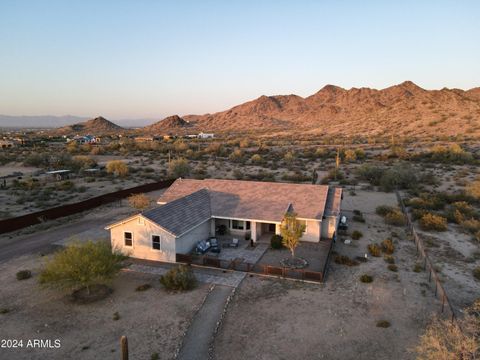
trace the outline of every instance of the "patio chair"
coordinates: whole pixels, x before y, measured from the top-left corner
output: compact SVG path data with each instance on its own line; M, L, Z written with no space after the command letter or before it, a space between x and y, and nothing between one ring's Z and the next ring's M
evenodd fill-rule
M238 247L239 244L239 240L237 238L233 238L231 244L230 242L230 247Z
M221 250L217 239L218 238L212 237L209 239L210 245L210 251L214 253L220 253Z

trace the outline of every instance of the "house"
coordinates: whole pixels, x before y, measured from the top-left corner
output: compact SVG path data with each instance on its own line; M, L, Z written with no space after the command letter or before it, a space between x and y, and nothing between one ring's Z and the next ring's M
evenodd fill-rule
M205 133L201 132L198 134L198 138L201 139L203 139L214 138L214 134L212 133Z
M320 185L209 179L202 180L184 179L177 179L158 200L159 207L135 215L105 227L110 230L112 247L137 258L171 262L175 262L177 253L182 254L189 253L199 241L216 235L220 226L225 227L234 236L250 235L253 241L269 241L272 235L280 233L280 224L287 210L294 211L297 215L297 219L305 224L306 228L301 241L317 242L334 237L339 220L342 195L342 189Z
M4 149L11 148L15 147L16 146L15 142L14 142L10 140L0 140L0 148Z
M100 143L102 138L91 135L79 136L81 135L76 135L71 139L67 139L67 142L71 142L73 141L80 145L87 144L93 144Z

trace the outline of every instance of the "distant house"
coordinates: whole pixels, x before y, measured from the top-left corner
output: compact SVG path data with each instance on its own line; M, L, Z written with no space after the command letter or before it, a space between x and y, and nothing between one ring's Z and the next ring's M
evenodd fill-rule
M137 142L151 142L155 140L155 137L151 136L145 136L141 137L136 137L133 139Z
M75 142L80 145L87 144L96 144L101 142L101 138L100 137L96 137L92 135L87 135L83 136L77 135L70 139L67 138L67 142Z
M216 235L220 227L228 229L229 233L236 236L243 236L248 233L254 242L261 241L269 241L272 235L280 233L280 224L287 210L296 212L298 220L304 223L307 229L300 240L310 242L317 242L334 237L339 223L342 189L321 185L262 182L212 179L201 180L177 179L157 202L160 206L152 210L145 211L105 227L110 230L112 247L120 250L136 258L172 262L176 262L176 253L185 254L191 252L199 240L204 240Z
M9 140L0 140L0 148L4 149L11 148L15 147L16 145L17 144L13 141Z
M204 133L202 132L198 134L198 138L201 139L203 139L214 138L214 134L212 133Z

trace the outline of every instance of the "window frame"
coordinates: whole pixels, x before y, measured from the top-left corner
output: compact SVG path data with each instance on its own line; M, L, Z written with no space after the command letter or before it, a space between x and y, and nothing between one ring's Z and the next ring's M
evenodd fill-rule
M161 247L162 242L162 238L161 235L156 234L152 234L151 237L151 246L152 250L158 251L162 251L162 245ZM155 242L154 241L154 237L158 237L158 249L153 246L157 243Z
M243 220L239 220L231 219L230 222L230 229L233 230L237 230L244 231L246 226L246 222ZM234 227L234 222L238 223L237 224L237 225L241 223L242 225L242 227Z
M129 247L133 247L133 232L131 231L124 231L124 237L123 235L124 241L124 246ZM130 234L130 239L127 239L126 234ZM130 245L127 244L127 241L130 241Z

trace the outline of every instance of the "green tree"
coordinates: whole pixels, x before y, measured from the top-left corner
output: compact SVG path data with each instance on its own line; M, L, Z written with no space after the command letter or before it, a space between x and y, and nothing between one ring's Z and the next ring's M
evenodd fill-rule
M40 274L40 283L47 286L72 289L87 288L87 292L91 286L97 284L105 284L112 280L122 267L121 263L126 257L117 251L113 251L108 243L89 241L85 243L73 243L55 254L45 265Z
M304 232L305 232L306 226L296 219L297 214L294 212L286 212L280 226L280 230L282 238L282 245L289 249L291 253L293 259L295 256L295 248L299 245L299 241Z
M188 160L187 160L183 158L179 158L181 159L176 159L170 162L168 168L168 173L171 178L174 178L185 177L189 175L191 170Z

